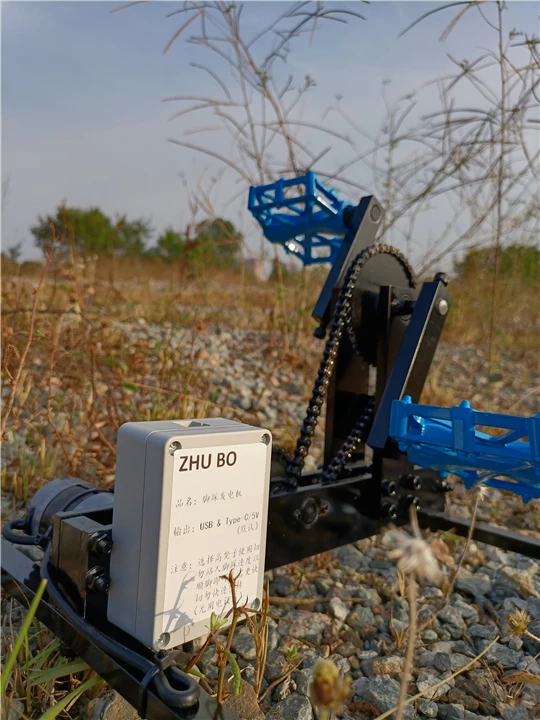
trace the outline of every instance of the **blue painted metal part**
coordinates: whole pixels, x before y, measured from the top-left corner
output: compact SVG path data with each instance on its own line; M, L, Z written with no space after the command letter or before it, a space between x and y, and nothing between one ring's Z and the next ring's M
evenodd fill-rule
M520 494L526 504L532 498L540 498L540 413L528 418L478 411L471 408L468 401L463 401L458 407L446 408L412 403L411 398L407 395L402 401L393 400L390 427L390 436L397 441L400 449L407 453L409 460L419 466L438 470L445 474L451 472L461 477L468 489L479 483ZM507 431L502 434L493 435L478 431L477 426Z
M333 263L347 229L343 219L344 210L352 205L339 199L335 192L321 183L313 172L309 172L302 176L286 180L282 178L272 184L250 187L248 204L248 208L262 228L265 236L270 242L283 245L286 251L297 256L306 265L324 262Z

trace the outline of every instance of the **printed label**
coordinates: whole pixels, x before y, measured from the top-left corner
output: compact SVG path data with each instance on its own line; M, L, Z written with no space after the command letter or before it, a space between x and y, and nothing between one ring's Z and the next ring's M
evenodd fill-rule
M212 612L223 616L231 606L230 584L221 577L233 570L235 575L240 574L236 582L237 594L240 604L251 603L258 598L259 577L264 571L264 558L260 557L264 517L265 474L267 446L262 443L254 443L239 446L204 448L176 451L174 455L169 544L168 544L162 632L170 633L209 619Z

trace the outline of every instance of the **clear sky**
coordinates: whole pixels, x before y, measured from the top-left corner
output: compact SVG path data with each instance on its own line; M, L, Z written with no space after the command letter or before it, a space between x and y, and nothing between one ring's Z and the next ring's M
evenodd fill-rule
M189 63L206 61L205 51L179 40L165 56L162 49L181 22L179 17L166 18L181 2L153 2L111 14L121 3L97 2L30 2L2 1L2 180L8 183L2 218L2 243L4 248L22 242L26 257L36 255L29 230L39 214L51 213L62 200L76 207L100 206L107 213L150 218L157 232L170 224L181 231L190 219L181 173L194 183L203 171L216 168L212 161L168 142L194 126L195 118L168 119L176 108L162 99L170 95L215 93L216 86L209 76L190 68ZM346 26L332 22L317 31L315 42L301 41L289 59L288 68L301 78L308 73L318 82L309 99L308 117L316 119L336 94L343 94L342 106L370 132L374 132L383 119L382 80L391 79L390 93L397 97L450 70L449 52L459 58L476 56L478 47L492 42L488 29L475 14L443 43L438 38L453 14L437 14L400 39L397 34L434 3L395 2L353 3L366 19ZM507 25L538 33L538 2L509 2ZM225 191L216 194L216 209L246 232L255 247L259 233L241 203L227 207ZM249 2L245 12L245 29L252 32L277 14L276 3ZM370 182L368 170L355 169L358 182ZM209 147L221 147L218 136L201 140ZM351 189L349 199L356 201L359 193ZM434 232L428 222L420 231Z

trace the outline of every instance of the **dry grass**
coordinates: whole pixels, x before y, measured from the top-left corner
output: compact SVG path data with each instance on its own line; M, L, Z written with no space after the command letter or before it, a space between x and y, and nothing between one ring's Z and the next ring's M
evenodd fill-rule
M502 352L509 353L516 359L524 360L532 367L538 368L540 353L540 289L532 284L524 284L520 278L499 278L498 285L498 295L496 299L495 326L495 344L496 356ZM487 274L476 278L474 282L462 280L452 283L449 288L453 298L453 305L445 328L444 339L449 342L487 348L490 329L491 307L489 296L492 280Z
M20 440L29 453L18 453L3 469L3 486L22 502L55 475L67 473L105 484L111 481L115 462L115 433L126 420L147 420L219 414L238 417L239 409L214 402L213 392L199 372L198 358L193 352L187 362L180 362L171 340L173 332L183 332L182 342L187 347L212 324L265 330L269 337L269 349L279 349L283 362L295 362L299 370L310 370L300 355L284 351L283 337L304 336L308 315L293 312L303 288L299 282L284 289L275 283L259 285L243 273L214 273L211 279L182 277L173 268L158 281L153 278L154 264L143 268L149 272L142 277L139 264L121 266L123 275L132 279L116 279L112 284L106 276L110 266L71 262L52 268L39 296L32 293L37 279L8 271L3 276L3 363L4 397L14 389L12 412L5 418L7 442L14 445ZM139 330L154 322L169 331L160 343L147 338L131 339L123 323L140 324ZM35 326L26 358L21 354L28 343L33 299L36 303Z
M125 421L218 415L253 422L249 414L223 401L216 403L215 391L201 371L200 358L192 351L181 363L172 335L181 330L183 345L193 348L193 340L213 325L266 331L269 345L261 352L278 353L279 363L290 366L311 384L321 346L312 337L310 310L321 286L323 274L319 271L261 284L244 271L213 271L196 278L178 268L135 262L85 262L72 258L51 267L39 293L35 292L42 268L4 265L3 284L2 355L3 400L12 396L12 408L5 418L7 447L14 452L2 462L2 488L21 508L36 490L54 477L76 476L106 487L114 480L116 432ZM37 716L86 680L84 669L64 678L52 677L64 662L52 637L37 625L33 632L31 654L21 658L16 669L14 698L22 698L27 716ZM497 348L533 371L537 368L539 335L529 330L539 324L533 289L502 283L497 329ZM455 302L443 337L448 343L484 346L486 341L488 304L482 301L491 280L479 278L475 287L459 282L449 286ZM443 363L432 371L423 400L449 405L460 399L444 380L447 373ZM47 684L30 684L31 657L39 657L40 669L53 671ZM297 427L274 428L274 434L292 446ZM153 323L168 330L158 343L144 330ZM264 626L258 626L261 636L259 661L264 668ZM9 651L9 634L3 633L3 656ZM141 330L137 337L131 337L125 326ZM478 366L463 368L464 374L477 372Z
M321 286L323 271L295 274L280 281L261 283L243 271L207 271L206 276L192 277L180 268L136 261L83 261L72 258L52 266L38 296L34 292L41 270L38 265L27 275L28 268L6 264L3 277L2 361L3 399L13 392L13 408L5 420L7 441L19 450L2 466L2 486L21 502L26 502L32 493L53 477L71 474L106 486L114 479L116 431L123 422L221 414L246 421L246 414L222 399L217 405L215 392L200 371L200 359L194 352L181 362L171 336L181 330L184 347L192 346L194 339L213 325L266 331L269 341L262 353L278 352L281 364L291 366L311 385L320 345L313 339L310 312ZM538 326L540 307L534 300L535 289L502 282L498 315L498 350L519 360L532 371L537 367L539 335L530 329ZM443 338L447 343L485 346L489 308L485 300L490 280L488 276L474 284L457 282L450 286L454 302ZM459 399L444 362L433 368L422 400L449 405ZM167 330L161 342L152 341L143 331L152 322ZM286 445L292 445L297 427L273 428ZM481 358L474 366L460 368L460 375L474 374L486 364ZM126 323L142 331L135 339L126 332ZM33 336L29 336L34 301L36 308Z

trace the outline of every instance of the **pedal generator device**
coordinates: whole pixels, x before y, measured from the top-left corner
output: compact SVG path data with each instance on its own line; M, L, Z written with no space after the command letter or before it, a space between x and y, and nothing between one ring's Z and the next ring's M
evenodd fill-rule
M540 497L540 416L525 418L476 411L465 401L453 409L422 405L419 400L451 303L444 273L419 286L409 262L394 247L374 242L384 211L375 196L364 197L356 207L344 203L312 174L250 189L249 207L268 238L307 263L331 262L331 269L312 314L319 324L314 334L325 343L317 376L292 457L273 446L270 431L220 418L124 424L118 434L116 480L111 492L73 478L52 480L33 496L25 518L5 524L1 563L3 590L28 605L43 578L48 582L36 616L133 706L141 717L153 720L235 720L236 716L205 692L180 664L191 641L207 634L212 614L224 616L231 607L230 587L222 577L232 569L243 601L256 611L262 600L264 571L377 534L387 523L406 524L410 505L415 504L422 526L468 535L471 522L445 513L446 496L453 490L446 474L458 475L468 487L481 483L519 494L524 502ZM472 535L477 540L540 559L540 540L477 522ZM325 413L324 462L315 473L302 471L321 413ZM42 547L43 559L33 562L21 549L22 545Z

